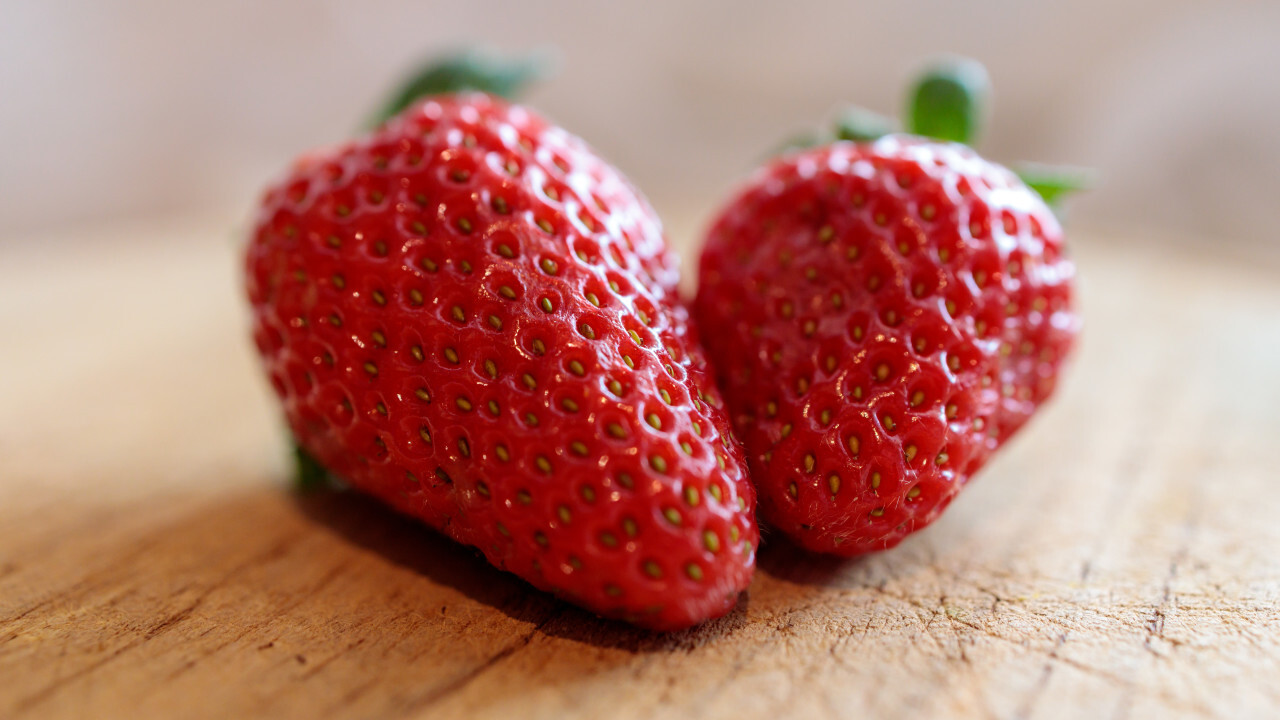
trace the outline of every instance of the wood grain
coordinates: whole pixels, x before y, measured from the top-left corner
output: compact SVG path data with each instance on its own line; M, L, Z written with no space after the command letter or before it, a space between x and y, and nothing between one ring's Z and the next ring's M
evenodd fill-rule
M461 718L838 717L1025 718L1276 717L1280 711L1280 487L1275 468L1280 419L1280 270L1154 241L1078 238L1087 326L1079 356L1058 400L990 467L939 523L889 552L848 562L809 556L772 537L761 551L760 571L740 609L696 630L662 637L593 618L485 565L475 554L362 498L338 491L299 497L287 489L283 439L245 337L233 243L213 222L120 227L0 249L0 717L457 717Z

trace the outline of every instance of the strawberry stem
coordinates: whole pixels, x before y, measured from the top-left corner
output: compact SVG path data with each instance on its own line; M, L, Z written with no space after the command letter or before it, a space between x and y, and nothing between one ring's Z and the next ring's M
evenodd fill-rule
M473 50L464 51L431 60L409 75L368 123L368 127L376 127L405 109L419 99L430 95L468 90L480 91L510 99L516 96L530 83L548 74L550 64L545 53L536 53L513 59L502 59Z
M989 77L982 63L966 58L945 58L926 68L914 85L909 95L906 116L908 132L926 137L972 145L976 142L985 119L986 103L990 90Z

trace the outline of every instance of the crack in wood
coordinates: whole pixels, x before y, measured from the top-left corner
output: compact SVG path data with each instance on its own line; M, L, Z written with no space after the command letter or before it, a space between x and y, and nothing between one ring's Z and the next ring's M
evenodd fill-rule
M536 624L530 631L467 672L442 686L406 705L405 712L418 711L438 704L461 691L506 659L529 646L544 628L561 615L563 610L558 607L550 612L547 617Z
M167 680L171 682L199 666L203 661L240 641L257 630L256 625L246 625L223 641L216 643L198 656L189 660L169 674ZM315 596L329 585L347 569L347 563L342 562L332 568L316 583L305 591L297 594L288 602L280 606L274 613L274 617L279 618ZM273 640L257 648L261 650L269 649L275 645ZM322 663L308 672L312 674L326 663ZM210 588L210 594L218 588ZM234 575L226 577L230 580Z
M1013 717L1017 720L1026 720L1034 709L1037 702L1047 689L1053 672L1055 662L1058 658L1058 651L1067 642L1067 632L1059 635L1053 647L1049 651L1036 682L1029 694L1020 704Z
M18 712L27 712L49 699L61 688L110 664L122 656L160 635L168 632L188 618L201 604L208 594L242 571L285 554L289 545L299 537L295 535L286 538L270 546L267 550L236 565L221 578L209 584L185 607L164 617L161 621L107 655L57 679L43 688L17 702L15 707ZM143 540L141 544L145 546L157 544Z
M202 599L198 597L188 606L164 618L145 633L120 647L107 656L80 668L65 676L58 679L41 689L21 700L16 704L15 709L18 713L28 712L49 699L61 688L91 673L112 662L129 651L140 646L159 635L172 629L188 617L199 605Z

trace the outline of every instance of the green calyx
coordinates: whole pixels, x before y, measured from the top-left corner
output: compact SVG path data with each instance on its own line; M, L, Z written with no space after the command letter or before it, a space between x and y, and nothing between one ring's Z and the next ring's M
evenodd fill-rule
M905 132L942 141L974 146L984 128L991 89L989 76L983 65L974 59L949 57L927 65L910 87L905 108ZM799 136L783 147L783 151L808 148L839 141L870 142L897 131L894 120L857 106L851 106L843 110L830 131ZM1027 186L1040 195L1051 208L1058 212L1064 198L1072 193L1093 187L1096 175L1087 169L1025 163L1014 168Z
M294 478L294 490L305 493L333 487L335 483L332 475L322 466L318 460L299 445L293 444L295 473Z
M895 120L857 106L850 106L839 115L836 122L835 133L836 139L859 142L872 141L895 131Z
M815 147L837 141L869 142L896 131L895 120L858 106L847 106L838 116L832 132L809 132L797 135L791 138L778 149L777 154Z
M468 90L480 91L510 99L519 95L526 86L546 75L550 65L545 53L537 53L513 59L501 59L472 49L431 60L409 75L369 121L368 127L376 127L422 98L430 95Z
M1056 209L1062 198L1072 193L1089 189L1096 184L1096 175L1091 169L1067 166L1056 166L1037 163L1021 163L1013 168L1026 185L1038 193L1048 205Z
M947 58L928 66L913 85L909 94L906 112L907 131L913 134L953 142L974 145L983 127L990 90L990 79L984 66L975 60L964 58Z

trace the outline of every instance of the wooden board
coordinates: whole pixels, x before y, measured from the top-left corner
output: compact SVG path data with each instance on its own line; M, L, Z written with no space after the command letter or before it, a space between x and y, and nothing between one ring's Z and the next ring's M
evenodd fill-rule
M1081 351L1057 401L977 480L941 521L891 552L847 562L806 555L775 539L766 543L748 599L728 617L691 631L661 637L596 619L488 567L476 555L361 498L333 493L299 497L288 491L283 436L246 340L234 239L213 222L129 227L0 247L0 683L0 718L222 717L697 718L794 717L1026 718L1275 717L1280 714L1280 522L1280 270L1153 242L1077 237L1087 326Z

